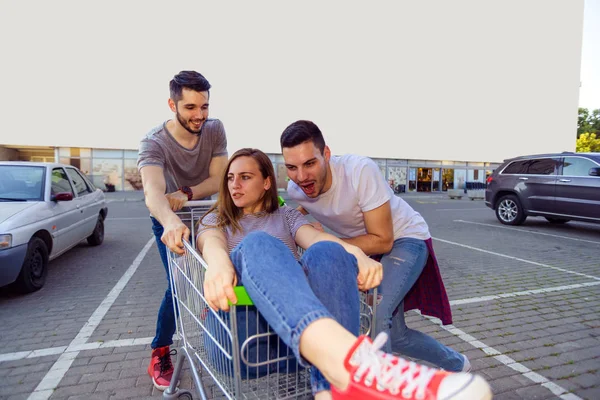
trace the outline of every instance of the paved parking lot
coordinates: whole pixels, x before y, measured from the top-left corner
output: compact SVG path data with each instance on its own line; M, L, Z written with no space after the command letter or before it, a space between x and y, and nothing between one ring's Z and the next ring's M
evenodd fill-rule
M475 371L490 380L496 399L600 399L600 226L577 223L555 226L542 219L530 219L521 227L507 227L499 224L492 213L481 201L451 200L441 195L404 195L405 199L423 215L429 224L453 311L454 325L443 326L412 311L407 317L408 326L428 333L469 356ZM156 315L166 284L164 271L152 238L148 214L139 195L116 196L110 204L104 245L97 247L81 245L52 262L46 287L33 295L21 296L0 288L0 399L104 399L160 397L145 372L155 327ZM180 386L191 388L192 382L188 371Z

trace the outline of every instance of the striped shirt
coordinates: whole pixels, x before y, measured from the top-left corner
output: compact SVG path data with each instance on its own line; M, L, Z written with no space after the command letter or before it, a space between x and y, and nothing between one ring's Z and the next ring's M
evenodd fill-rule
M226 236L229 254L243 240L248 233L255 231L262 231L282 241L290 250L296 259L299 259L295 238L297 230L302 226L310 224L308 220L298 211L288 206L283 206L274 212L269 214L265 212L245 215L238 221L243 230L233 233L230 226L223 229ZM197 237L209 229L219 229L216 227L217 219L217 213L213 212L202 219L199 225Z

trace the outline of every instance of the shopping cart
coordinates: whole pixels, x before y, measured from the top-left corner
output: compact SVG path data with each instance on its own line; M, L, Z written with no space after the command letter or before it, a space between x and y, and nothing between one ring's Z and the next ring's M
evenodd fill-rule
M181 343L170 387L164 393L163 398L171 400L178 398L192 399L192 392L177 388L184 363L184 358L188 360L198 394L202 400L218 398L229 399L312 399L309 370L300 366L293 353L281 340L256 309L244 288L240 286L234 288L239 302L229 312L215 311L209 307L203 294L203 286L206 264L195 248L194 222L198 220L214 202L209 201L188 203L189 208L179 213L183 220L189 222L192 233L191 243L184 240L185 253L181 255L168 251L169 266L174 305L177 317L177 329ZM377 298L376 289L369 294L361 293L360 322L362 334L369 334L375 321L375 306L368 305L368 299Z

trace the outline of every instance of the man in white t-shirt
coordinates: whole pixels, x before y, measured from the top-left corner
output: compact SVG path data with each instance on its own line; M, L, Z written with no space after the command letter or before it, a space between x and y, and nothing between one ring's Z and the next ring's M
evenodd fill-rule
M431 337L406 327L403 311L416 308L425 314L439 317L445 325L451 323L451 314L448 300L434 255L428 227L422 216L403 200L395 195L385 180L376 164L369 158L357 155L332 156L320 130L314 122L301 120L290 124L281 135L280 142L289 178L288 196L300 204L300 211L306 214L310 213L316 220L336 233L344 240L359 247L368 255L380 256L384 271L383 280L379 288L376 333L384 331L391 335L391 344L385 351L392 351L429 362L449 371L470 371L470 363L465 356L441 344Z

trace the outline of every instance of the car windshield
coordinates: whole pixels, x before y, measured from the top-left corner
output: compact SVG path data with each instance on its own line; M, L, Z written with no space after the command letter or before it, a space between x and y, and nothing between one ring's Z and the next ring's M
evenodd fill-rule
M15 201L39 201L43 200L44 167L36 166L10 165L0 165L0 202Z

